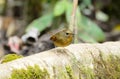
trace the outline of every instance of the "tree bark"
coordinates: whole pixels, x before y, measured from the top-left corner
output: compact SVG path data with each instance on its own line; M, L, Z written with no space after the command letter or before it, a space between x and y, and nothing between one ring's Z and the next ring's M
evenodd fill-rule
M9 78L11 75L13 69L17 69L26 68L28 66L34 66L35 64L39 65L39 66L41 69L46 68L50 75L50 78L55 78L55 75L58 75L59 69L60 69L64 70L65 66L70 66L74 75L75 79L86 78L87 75L80 75L83 74L81 69L80 69L82 66L82 69L86 68L90 68L93 72L95 75L96 73L96 68L101 68L98 66L104 67L104 66L108 68L108 66L104 65L109 63L105 62L106 61L108 61L110 59L109 56L117 56L119 59L120 51L120 43L119 41L117 42L107 42L102 44L96 43L98 44L91 44L87 43L83 44L84 43L78 44L71 44L70 46L64 47L58 47L47 51L41 52L37 54L29 56L12 61L7 63L1 64L0 65L0 79L9 79ZM54 66L56 69L56 71L54 71ZM95 61L98 62L96 65ZM119 64L120 66L120 63L116 64L118 65ZM104 61L104 62L100 62L100 61ZM84 71L86 70L82 70ZM100 75L99 73L98 75ZM103 64L100 64L101 63Z

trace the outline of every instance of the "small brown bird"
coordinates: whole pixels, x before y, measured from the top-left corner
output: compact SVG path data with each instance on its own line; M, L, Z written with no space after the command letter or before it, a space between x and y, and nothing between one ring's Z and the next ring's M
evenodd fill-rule
M55 46L60 47L64 47L69 45L69 43L70 45L73 39L73 35L74 35L72 31L68 29L64 29L64 30L58 32L50 37L50 40L52 40Z

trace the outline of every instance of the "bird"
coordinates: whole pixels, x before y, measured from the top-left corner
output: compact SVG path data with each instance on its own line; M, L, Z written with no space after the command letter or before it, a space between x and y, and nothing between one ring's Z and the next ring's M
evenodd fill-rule
M70 45L72 43L74 35L73 32L69 29L64 29L54 34L50 37L50 40L52 40L55 46L58 47L64 47Z

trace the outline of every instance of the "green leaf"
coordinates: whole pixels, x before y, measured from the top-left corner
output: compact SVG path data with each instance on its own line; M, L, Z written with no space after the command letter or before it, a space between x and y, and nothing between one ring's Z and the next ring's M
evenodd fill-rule
M65 13L66 15L66 19L68 23L70 22L72 11L72 6L73 8L72 3L68 2L69 3L65 6L67 6L66 9Z
M52 24L53 18L53 14L51 13L47 14L46 14L37 19L36 19L31 23L30 23L26 29L26 33L27 32L30 30L32 29L30 28L36 28L41 32L42 31L49 26L50 26L51 22Z
M80 6L81 10L84 10L85 8L90 6L92 1L90 0L82 0L82 2Z
M66 6L66 13L65 11L66 17L66 19L68 23L70 22L72 13L73 6L72 3L68 2L67 6L66 4L67 8ZM78 6L76 13L76 17L77 15L76 19L81 20L81 17L80 19L81 15L81 14L79 10L79 8ZM71 28L71 27L70 26L70 28Z
M97 41L89 35L86 33L79 33L79 37L85 42L96 43L97 43Z
M65 11L66 15L66 18L67 22L70 22L71 17L72 13L73 6L72 3L68 2L66 6L66 13ZM76 13L76 19L77 19L81 20L80 16L81 18L81 15L80 8L78 6Z
M81 30L82 27L85 32L86 32L97 41L99 41L100 42L105 40L105 36L103 32L96 23L95 23L88 18L84 16L81 17L82 20L80 20L78 25ZM83 26L84 26L84 27L83 28Z
M92 4L90 3L93 1L89 0L83 0L84 5L88 6Z
M54 16L58 16L62 15L65 11L67 2L66 0L60 0L62 1L58 1L55 6L54 11Z

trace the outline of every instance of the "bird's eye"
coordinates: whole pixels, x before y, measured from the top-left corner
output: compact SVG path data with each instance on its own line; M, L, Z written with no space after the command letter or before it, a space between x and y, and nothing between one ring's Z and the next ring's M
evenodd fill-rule
M66 33L66 35L69 35L69 33Z

